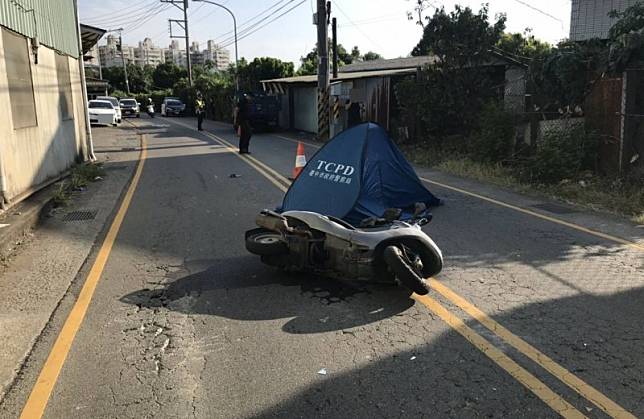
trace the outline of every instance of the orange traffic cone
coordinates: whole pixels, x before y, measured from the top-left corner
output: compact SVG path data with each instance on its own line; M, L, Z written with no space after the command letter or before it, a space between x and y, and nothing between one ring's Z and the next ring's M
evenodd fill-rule
M297 152L296 153L295 166L292 173L292 180L295 180L299 176L303 169L306 164L306 159L305 154L304 147L302 142L298 142Z

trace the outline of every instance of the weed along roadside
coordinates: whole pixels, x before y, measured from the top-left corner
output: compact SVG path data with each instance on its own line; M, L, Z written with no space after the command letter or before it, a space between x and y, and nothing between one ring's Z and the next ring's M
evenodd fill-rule
M68 177L57 183L54 187L54 191L52 195L52 203L54 207L63 207L68 205L72 197L75 192L81 192L87 187L89 183L102 180L105 175L105 172L101 163L84 163L73 166Z
M515 168L498 163L488 163L477 161L468 156L460 154L442 155L419 146L404 145L401 147L407 157L418 166L430 168L461 177L510 189L517 192L538 197L544 197L583 207L594 211L605 212L625 217L637 224L644 224L644 187L641 181L616 178L603 178L589 172L583 173L573 179L563 179L555 184L549 184L534 182L526 182L519 177Z

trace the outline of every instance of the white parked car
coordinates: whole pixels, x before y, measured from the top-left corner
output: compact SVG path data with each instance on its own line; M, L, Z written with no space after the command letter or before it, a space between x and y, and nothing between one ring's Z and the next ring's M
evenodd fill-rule
M90 100L88 104L90 123L93 124L108 125L117 126L117 114L116 110L111 102L106 100Z
M116 112L117 116L117 123L121 123L122 121L122 111L121 109L119 100L115 97L105 96L100 96L96 97L96 99L97 100L109 101L113 106Z

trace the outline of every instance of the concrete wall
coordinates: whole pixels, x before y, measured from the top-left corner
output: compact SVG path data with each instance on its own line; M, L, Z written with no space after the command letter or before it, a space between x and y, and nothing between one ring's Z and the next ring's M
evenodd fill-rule
M54 50L41 45L38 51L38 64L34 63L33 54L29 54L30 58L37 120L37 126L18 129L13 128L12 111L8 89L8 83L3 41L0 35L0 164L5 187L5 196L12 202L65 171L77 160L87 156L84 111L85 104L83 100L78 60L65 55L68 60L72 87L73 119L62 120L60 106L60 95L57 76Z

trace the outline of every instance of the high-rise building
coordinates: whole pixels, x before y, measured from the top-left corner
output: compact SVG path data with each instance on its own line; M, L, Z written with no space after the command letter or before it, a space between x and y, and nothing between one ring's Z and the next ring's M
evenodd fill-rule
M204 62L211 61L216 69L221 71L229 68L230 62L230 51L221 47L212 40L207 41L207 49L203 51L203 56Z
M140 66L151 65L156 67L157 65L166 62L165 50L161 48L155 46L150 38L145 38L143 42L139 42L138 47L134 49L134 57L135 55L134 63Z
M165 50L165 62L174 64L180 66L187 67L185 50L181 48L179 41L173 40L170 45L168 49Z
M107 67L123 66L123 62L121 56L122 53L126 64L133 63L135 62L134 48L129 46L123 45L120 52L119 49L119 37L112 35L107 35L107 45L99 46L100 66Z
M123 45L122 49L125 62L142 66L149 65L156 66L161 63L172 63L179 66L186 67L186 52L182 43L177 40L172 40L168 48L162 48L155 46L150 38L146 38L135 47ZM221 71L228 69L230 62L230 52L210 39L205 50L200 49L199 42L193 41L190 47L190 57L193 65L204 65L208 62L212 62L214 69ZM104 67L122 66L121 53L119 49L119 37L112 35L107 35L107 44L98 47L98 55L100 59L100 64Z

